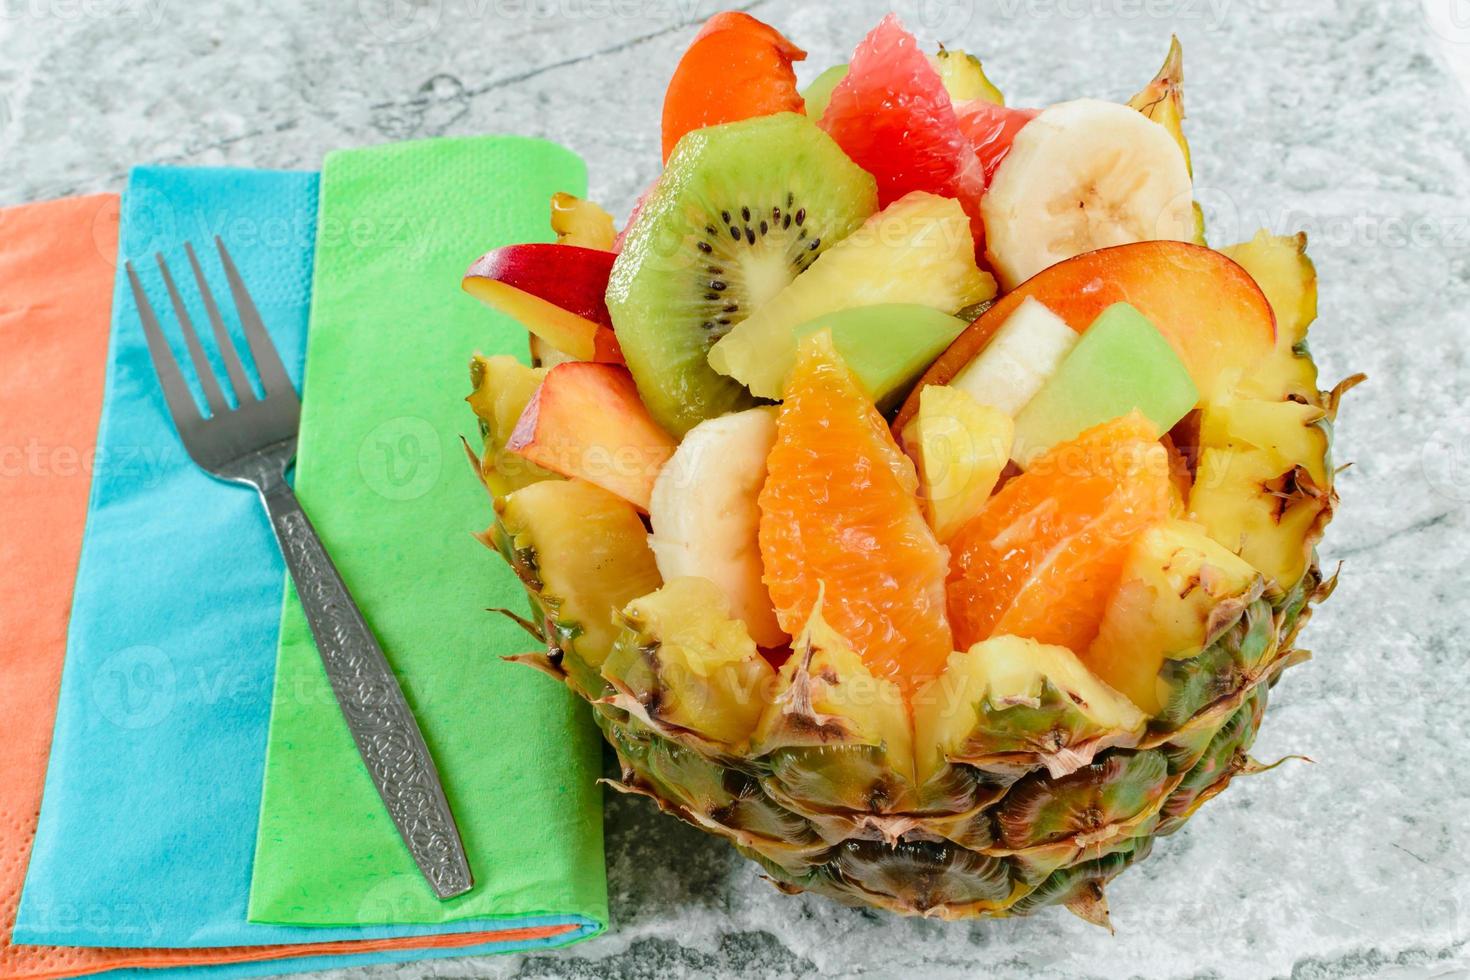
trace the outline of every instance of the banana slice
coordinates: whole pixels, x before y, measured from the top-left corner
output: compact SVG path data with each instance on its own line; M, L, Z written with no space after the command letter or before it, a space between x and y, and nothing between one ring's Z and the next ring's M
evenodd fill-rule
M1179 149L1167 129L1125 105L1086 99L1052 105L1020 130L981 202L988 258L1007 291L1055 263L1094 249L1146 240L1192 241L1195 229L1191 177Z
M1057 314L1029 295L1008 317L986 346L949 384L969 394L982 404L996 408L1012 417L1018 415L1057 369L1080 337Z
M649 509L653 535L649 539L661 577L667 582L682 577L701 577L716 583L729 599L732 615L744 621L756 644L768 647L783 645L789 637L779 627L762 575L762 566L757 537L759 520L758 497L766 475L766 460L776 436L775 413L770 408L757 408L704 421L689 431L655 480Z

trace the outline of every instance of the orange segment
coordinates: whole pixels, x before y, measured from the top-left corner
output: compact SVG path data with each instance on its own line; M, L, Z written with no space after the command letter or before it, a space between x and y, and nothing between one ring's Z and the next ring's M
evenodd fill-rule
M803 341L779 411L777 440L768 459L768 475L760 497L759 543L768 587L782 628L794 636L802 629L817 599L819 583L825 583L824 618L850 642L876 676L891 678L908 690L940 672L953 647L945 610L946 549L937 542L919 510L915 469L893 440L884 421L833 348L825 330Z
M1041 455L1025 473L1009 482L951 541L952 554L947 608L960 650L993 635L1011 634L1084 652L1098 630L1107 599L1116 586L1132 537L1169 514L1171 488L1167 454L1150 422L1138 412L1095 427Z
M666 91L662 117L662 156L666 163L680 137L693 129L781 112L805 113L805 104L797 90L792 62L804 59L806 54L769 25L740 12L725 12L710 19L683 56Z

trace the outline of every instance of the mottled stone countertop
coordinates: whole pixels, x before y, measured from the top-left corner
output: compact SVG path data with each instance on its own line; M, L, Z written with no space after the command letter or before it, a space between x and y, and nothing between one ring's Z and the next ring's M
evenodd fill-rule
M1247 238L1258 226L1308 232L1323 287L1313 348L1328 380L1362 369L1372 381L1349 396L1339 429L1342 507L1321 552L1325 564L1345 563L1340 587L1304 636L1317 659L1288 673L1273 699L1255 755L1311 757L1238 783L1110 888L1116 937L1056 910L1025 920L952 924L907 920L839 907L820 898L779 896L724 844L655 814L644 800L610 799L606 817L613 926L608 936L561 953L334 972L323 977L875 976L1464 977L1470 969L1470 684L1470 410L1470 115L1463 86L1470 52L1470 3L1458 0L1258 0L939 0L750 4L811 52L801 79L840 59L892 3L920 37L977 51L1016 105L1087 95L1124 99L1152 76L1173 31L1183 40L1197 185L1216 244ZM311 5L288 0L0 0L0 203L123 187L128 166L142 162L313 168L328 149L409 138L504 131L551 137L588 160L594 197L621 215L656 172L661 91L694 26L716 8L704 0L372 0Z

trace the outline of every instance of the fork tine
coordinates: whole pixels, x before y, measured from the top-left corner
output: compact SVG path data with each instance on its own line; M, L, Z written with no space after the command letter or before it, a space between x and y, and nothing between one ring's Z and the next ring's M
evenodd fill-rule
M125 263L129 282L145 333L148 351L175 426L187 442L186 429L191 431L203 421L178 365L163 335L158 322L131 262Z
M284 368L276 348L269 335L234 263L221 238L216 235L215 242L250 350L267 397L274 392L289 392L294 396L296 392Z
M172 278L162 254L158 252L156 259L177 318L179 322L198 380L210 410L211 417L218 416L228 411L220 387L201 345L186 308Z
M255 394L247 378L237 350L229 335L191 243L186 242L184 247L211 325L216 346L224 363L225 368L237 405L242 405Z

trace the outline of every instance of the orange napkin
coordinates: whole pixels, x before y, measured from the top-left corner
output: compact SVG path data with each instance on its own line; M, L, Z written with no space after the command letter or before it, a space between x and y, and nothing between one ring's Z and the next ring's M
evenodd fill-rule
M0 744L0 925L0 976L9 980L47 980L125 968L206 965L419 949L457 949L495 942L546 937L571 930L571 925L489 933L467 933L303 945L174 950L72 948L10 945L11 933L39 811L66 642L67 624L86 511L102 398L117 248L119 198L99 194L0 210L0 395L0 606L0 717L6 720Z

